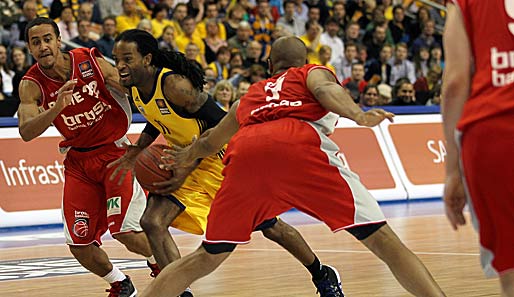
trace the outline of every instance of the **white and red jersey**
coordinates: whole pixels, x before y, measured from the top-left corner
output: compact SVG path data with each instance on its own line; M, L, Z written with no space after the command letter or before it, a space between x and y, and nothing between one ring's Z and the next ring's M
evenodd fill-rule
M306 82L309 72L315 69L324 69L333 74L328 68L318 65L309 64L298 68L293 67L266 80L253 84L250 88L248 93L241 99L237 112L237 118L241 127L254 124L262 123L284 118L294 118L314 123L318 125L325 134L332 134L339 116L322 107L307 87Z
M131 121L130 108L128 102L118 102L107 89L103 75L95 57L103 57L96 48L78 48L69 52L72 66L72 71L70 79L77 79L77 83L74 88L72 102L53 121L54 125L65 139L59 143L60 148L72 147L87 148L112 143L123 138L127 131ZM57 91L66 83L51 78L45 74L38 63L30 68L23 78L32 81L38 85L42 94L39 105L44 111L54 105L57 98Z
M497 115L508 110L514 110L514 1L496 0L451 0L461 11L474 58L474 72L472 78L470 96L465 105L458 127L461 130L472 123L485 118Z

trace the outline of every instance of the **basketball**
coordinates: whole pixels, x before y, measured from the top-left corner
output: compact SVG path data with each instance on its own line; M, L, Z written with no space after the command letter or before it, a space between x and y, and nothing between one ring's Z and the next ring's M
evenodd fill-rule
M144 189L152 192L156 190L157 188L153 186L153 182L160 182L168 180L173 177L173 172L164 170L159 168L159 164L167 163L168 164L172 163L172 161L161 160L161 156L164 154L163 151L165 149L171 149L168 145L157 144L148 147L143 150L137 157L134 170L135 174L137 180Z

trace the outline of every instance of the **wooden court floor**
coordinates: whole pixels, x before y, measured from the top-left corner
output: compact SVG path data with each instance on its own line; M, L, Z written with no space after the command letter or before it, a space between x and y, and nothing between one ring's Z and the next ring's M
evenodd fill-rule
M485 279L479 265L477 242L477 236L469 224L459 232L452 232L443 214L388 219L389 223L406 245L414 251L427 266L448 296L500 296L497 279ZM192 285L196 297L236 296L241 297L316 296L316 292L310 280L308 272L291 256L277 245L264 239L261 235L255 232L251 244L238 247L234 253L217 271ZM295 225L323 262L338 268L341 274L346 296L411 296L401 288L385 265L369 252L357 241L344 231L333 235L323 224ZM0 297L51 296L107 296L104 290L108 286L103 280L91 274L9 281L0 281ZM64 244L42 246L0 249L0 260L50 257L71 257ZM104 248L112 258L129 258L138 259L138 256L127 252L117 241L104 241ZM131 276L137 288L141 291L152 281L147 268L123 271ZM201 238L191 235L174 236L183 254L193 251L199 244Z

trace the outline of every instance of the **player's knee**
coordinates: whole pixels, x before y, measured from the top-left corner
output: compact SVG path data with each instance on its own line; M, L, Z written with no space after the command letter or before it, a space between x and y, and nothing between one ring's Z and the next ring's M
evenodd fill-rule
M141 218L140 220L140 224L145 233L149 233L161 231L163 229L167 229L168 226L162 221L161 217L157 216L150 212L145 212Z
M278 243L282 242L288 238L294 238L297 234L296 230L289 225L280 220L275 218L272 220L266 221L266 228L260 229L265 237L269 239Z
M88 245L68 245L68 247L73 256L77 259L80 259L84 257L85 256L89 255L90 246Z

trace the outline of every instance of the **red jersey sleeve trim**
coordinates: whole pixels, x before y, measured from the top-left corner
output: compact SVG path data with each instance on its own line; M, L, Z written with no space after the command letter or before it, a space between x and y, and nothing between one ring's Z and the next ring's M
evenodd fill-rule
M104 82L105 84L105 81L102 70L99 65L96 59L97 57L103 59L103 56L97 48L93 47L94 48L89 49L89 54L93 63L94 64L96 69L97 69L103 83Z
M316 65L312 67L307 71L307 76L309 75L312 70L319 69L327 70L328 72L332 74L332 75L335 79L338 84L340 84L340 83L335 74L333 71L325 66L320 65Z

